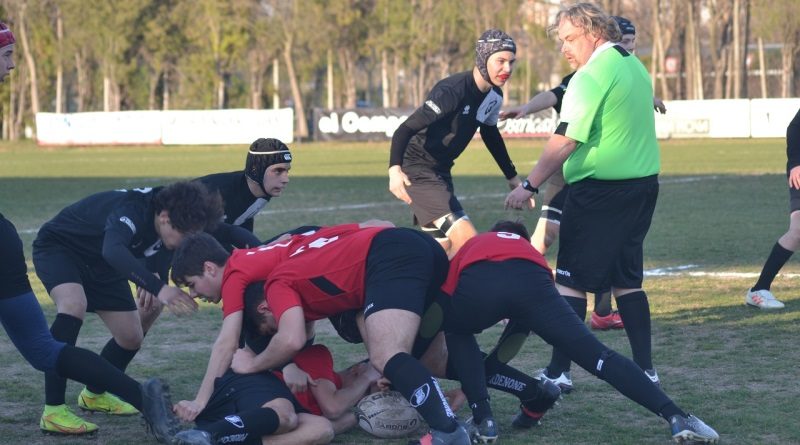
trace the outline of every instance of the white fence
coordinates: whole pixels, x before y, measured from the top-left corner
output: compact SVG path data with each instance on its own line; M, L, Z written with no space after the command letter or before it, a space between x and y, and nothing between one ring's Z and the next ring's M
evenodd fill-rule
M294 113L292 108L274 110L231 109L227 110L167 111L135 111L72 113L68 114L40 113L36 114L37 140L40 145L110 145L125 144L148 145L184 145L249 144L261 137L276 138L286 143L293 142Z

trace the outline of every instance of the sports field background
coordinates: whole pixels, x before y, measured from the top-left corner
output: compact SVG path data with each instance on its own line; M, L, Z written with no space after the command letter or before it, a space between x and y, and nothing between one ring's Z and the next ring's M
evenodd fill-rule
M773 285L773 292L788 305L784 311L767 313L743 306L744 291L752 284L774 242L788 228L788 196L785 177L785 141L778 139L762 140L690 140L662 142L661 190L654 222L646 242L645 268L653 273L646 281L653 317L653 356L666 392L681 406L717 428L724 444L800 444L798 370L800 358L800 268L793 258ZM30 144L0 144L0 211L16 224L25 244L28 259L36 228L65 206L93 192L111 189L153 186L180 179L242 168L246 147L130 147L42 149ZM294 159L290 183L283 197L273 200L256 221L256 232L262 239L302 224L322 225L376 218L387 219L407 227L411 222L410 210L387 191L388 143L326 144L292 144ZM493 391L493 406L501 428L501 444L669 444L667 423L617 394L611 387L580 369L572 369L576 389L545 417L540 427L526 432L512 431L509 421L518 408L513 400ZM55 438L39 434L38 421L43 404L43 377L20 357L5 334L0 332L0 443L65 444L136 444L149 442L137 418L86 417L100 425L101 431L92 439ZM158 375L171 383L174 400L192 399L204 373L210 348L222 318L218 307L206 305L194 316L179 319L166 312L149 333L143 348L127 371L137 379ZM509 212L501 207L507 189L496 165L480 143L473 143L457 162L454 172L457 193L478 230L485 230L498 219L523 217L531 230L539 212ZM547 364L551 349L533 336L512 364L529 373ZM316 340L332 347L338 367L366 357L362 346L344 344L323 325ZM542 141L509 141L511 155L521 175L527 173L541 152ZM98 318L88 313L78 344L98 352L110 336ZM627 356L631 353L623 331L599 332L600 339ZM37 279L29 260L30 278L51 323L54 313L52 304ZM338 437L334 443L406 443L377 440L357 431ZM493 327L480 338L485 347L492 345L501 329ZM67 401L74 407L80 385L70 382ZM547 259L554 261L553 248Z

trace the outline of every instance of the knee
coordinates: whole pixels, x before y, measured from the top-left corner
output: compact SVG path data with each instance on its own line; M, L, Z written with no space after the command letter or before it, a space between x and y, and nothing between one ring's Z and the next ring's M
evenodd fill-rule
M309 442L313 445L322 445L330 443L334 439L335 433L334 427L330 421L323 417L306 414L305 413L302 422L303 426L310 432Z
M87 303L85 299L77 298L70 299L62 299L57 302L57 307L58 313L63 313L74 317L83 320L87 310Z
M291 431L297 428L299 423L298 416L294 409L294 407L292 403L285 399L276 399L262 406L271 409L277 414L279 424L277 433L283 433Z
M117 336L113 337L119 347L127 350L134 351L140 349L142 345L144 336L142 331L138 331Z

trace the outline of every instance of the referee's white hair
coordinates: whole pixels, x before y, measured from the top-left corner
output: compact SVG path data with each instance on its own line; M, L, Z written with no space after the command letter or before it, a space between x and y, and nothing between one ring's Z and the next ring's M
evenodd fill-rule
M554 23L548 27L548 33L552 36L556 35L559 24L564 20L569 20L573 26L584 29L586 33L603 39L607 41L616 42L621 41L621 33L617 21L598 6L592 3L583 2L561 7L555 18Z

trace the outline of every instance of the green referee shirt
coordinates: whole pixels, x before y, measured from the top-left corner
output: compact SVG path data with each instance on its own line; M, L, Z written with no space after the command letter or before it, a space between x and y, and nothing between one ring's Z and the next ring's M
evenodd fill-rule
M612 43L606 43L597 48L585 66L580 68L572 79L564 96L561 116L562 134L578 142L576 149L564 163L563 170L565 181L570 184L586 178L605 180L618 180L639 178L657 174L660 169L660 154L656 137L651 80L647 71L638 59L619 46Z

